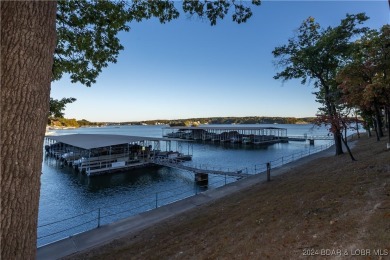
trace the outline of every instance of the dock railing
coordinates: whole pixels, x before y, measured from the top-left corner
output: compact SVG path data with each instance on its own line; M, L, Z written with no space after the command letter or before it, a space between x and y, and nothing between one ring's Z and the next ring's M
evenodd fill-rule
M98 228L102 225L107 224L132 216L196 195L211 188L217 188L236 181L241 178L225 175L215 175L214 178L210 179L207 186L194 185L191 189L186 186L180 186L170 189L158 192L133 200L127 200L121 203L97 208L66 218L48 223L43 223L38 226L38 247L72 236L79 233ZM273 169L315 153L325 150L332 146L334 142L329 142L328 144L319 146L306 150L293 153L287 156L284 156L274 160L254 165L240 170L244 173L252 175L266 173L268 164ZM204 169L216 170L223 169L220 167L210 166L203 164L199 166Z
M311 135L305 134L303 135L289 135L286 137L290 140L295 140L293 139L300 140L332 140L334 139L333 135Z

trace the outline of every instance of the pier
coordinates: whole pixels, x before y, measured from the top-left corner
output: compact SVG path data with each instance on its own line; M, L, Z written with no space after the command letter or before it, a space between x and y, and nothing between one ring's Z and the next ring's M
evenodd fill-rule
M163 128L163 137L169 138L202 141L209 141L221 143L226 143L259 144L271 144L281 142L287 142L288 140L286 128L267 127L241 127L237 126L227 127L213 127L209 126L189 127L183 127L169 127Z
M191 166L187 166L182 164L184 161L179 159L175 159L163 158L156 157L150 162L160 165L189 171L197 173L204 173L229 176L242 178L243 177L247 177L251 175L249 174L244 174L242 170L234 171L227 171L219 170L207 169L199 168Z
M309 141L310 145L314 145L315 140L334 140L333 135L310 135L310 136L306 134L304 135L292 136L288 136L288 141L293 141L304 142Z
M172 159L164 157L157 157L159 156L152 158L151 162L155 164L172 168L189 171L195 173L195 180L198 184L202 184L207 185L208 179L208 174L213 174L217 175L230 176L238 178L242 178L250 176L250 174L244 173L243 174L243 170L232 171L226 170L205 169L203 168L185 165L183 165L184 161L180 159Z

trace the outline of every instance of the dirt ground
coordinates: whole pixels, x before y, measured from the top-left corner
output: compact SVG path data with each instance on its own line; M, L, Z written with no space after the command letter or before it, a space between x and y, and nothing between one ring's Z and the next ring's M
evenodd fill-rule
M360 138L352 151L357 161L352 162L347 154L316 159L304 165L297 166L287 173L277 177L265 185L254 186L216 201L176 216L140 232L116 240L108 244L68 257L70 259L250 259L390 259L390 151L386 150L386 137L379 142L365 136Z

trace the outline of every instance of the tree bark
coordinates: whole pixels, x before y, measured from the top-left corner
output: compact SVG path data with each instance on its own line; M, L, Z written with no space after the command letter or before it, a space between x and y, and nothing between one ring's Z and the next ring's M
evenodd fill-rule
M41 168L43 153L43 142L49 107L50 84L52 76L53 55L56 44L55 20L56 16L56 1L0 1L1 21L1 171L0 175L1 201L1 259L34 259L36 254L37 221L39 201Z

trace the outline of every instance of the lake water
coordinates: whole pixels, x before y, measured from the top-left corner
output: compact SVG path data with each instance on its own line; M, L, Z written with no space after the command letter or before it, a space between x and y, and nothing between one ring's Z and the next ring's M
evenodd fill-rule
M63 167L54 159L45 157L42 165L40 206L39 211L38 247L73 234L94 228L98 225L109 223L195 194L203 189L194 183L194 173L163 167L137 169L121 173L96 177L88 177L67 167ZM314 146L310 146L307 142L299 142L281 143L265 146L202 143L194 142L193 147L193 160L188 164L217 169L245 169L249 172L258 172L260 168L265 167L265 163L279 158L314 150L329 143L329 141L316 141ZM96 134L115 134L154 137L162 137L162 126L121 126L119 127L83 128L68 130L55 130L56 135L83 133ZM328 135L327 128L308 125L255 125L263 127L280 127L287 128L289 135ZM233 177L217 176L210 175L208 189L218 187L237 180Z

